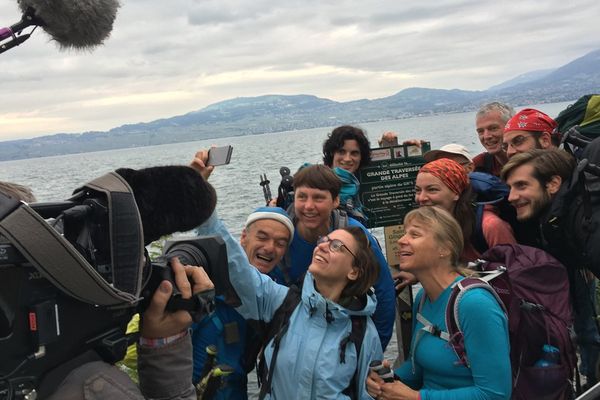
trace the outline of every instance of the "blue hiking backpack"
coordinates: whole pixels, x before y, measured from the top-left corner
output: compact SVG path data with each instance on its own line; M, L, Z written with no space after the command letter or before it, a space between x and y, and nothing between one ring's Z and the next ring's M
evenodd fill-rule
M514 228L517 226L516 211L508 201L508 196L510 192L510 188L499 178L493 175L483 172L470 172L469 177L471 187L476 196L474 203L475 211L475 229L472 238L472 244L479 253L485 252L489 247L484 235L482 226L483 212L486 205L493 205L498 210L500 218L509 223L515 232L518 230Z

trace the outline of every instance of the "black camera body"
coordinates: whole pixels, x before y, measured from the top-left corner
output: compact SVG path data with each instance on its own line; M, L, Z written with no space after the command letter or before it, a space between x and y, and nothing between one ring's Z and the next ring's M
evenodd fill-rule
M90 350L97 350L100 358L113 362L122 357L127 346L124 333L128 322L134 312L134 308L119 308L99 307L75 300L59 290L39 273L36 268L27 263L11 265L9 260L9 264L0 265L0 298L3 316L0 329L0 352L2 360L0 364L0 376L7 377L4 382L0 381L0 398L8 397L8 390L36 388L46 373L68 360L72 360ZM0 251L7 249L5 244L0 244Z
M144 248L140 214L162 213L160 217L169 219L163 226L152 225L153 235L157 232L163 234L190 229L188 217L185 226L177 220L198 205L190 203L188 212L180 206L186 202L182 199L171 210L165 207L149 210L159 202L148 196L136 196L135 203L145 205L139 212L133 201L132 189L125 183L123 192L101 191L103 176L92 182L69 201L26 205L0 194L0 398L23 398L34 390L40 398L51 394L71 370L87 362L101 360L111 364L123 358L127 347L137 339L125 334L127 324L134 314L145 310L155 290L163 279L173 280L168 260L175 255L185 264L203 266L215 285L215 292L225 296L226 301L235 306L241 303L229 282L226 249L223 239L214 236L168 241L164 247L163 256L152 262ZM211 310L211 297L198 296L182 301L180 294L175 290L168 306L172 310L185 309L196 317ZM90 279L81 281L82 288L92 287L98 293L104 290L118 301L100 303L86 299L85 290L76 291L82 276ZM77 262L58 263L58 271L50 268L54 257L45 254L62 254L54 248L66 248ZM161 168L170 181L184 174L194 179L197 174L184 169ZM206 183L197 183L195 201L207 192ZM212 210L203 209L204 216L192 221L200 224ZM24 241L19 242L18 230ZM93 189L95 183L101 189Z

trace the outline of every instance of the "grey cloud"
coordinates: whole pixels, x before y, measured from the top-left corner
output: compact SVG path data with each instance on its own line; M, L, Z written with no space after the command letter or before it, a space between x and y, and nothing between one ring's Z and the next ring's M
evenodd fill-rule
M269 93L304 93L339 99L373 98L392 94L408 86L447 88L482 89L531 70L556 67L598 47L597 38L600 34L597 21L596 0L546 1L524 0L509 6L504 2L464 0L424 0L417 2L385 0L366 2L347 0L328 2L314 0L275 2L271 0L242 1L172 0L124 0L110 38L95 51L81 53L60 51L40 29L27 43L0 56L0 68L3 72L0 94L4 114L32 110L47 116L60 115L69 120L69 126L82 125L86 131L162 116L187 112L218 100ZM119 105L111 112L108 106L98 108L96 123L93 109L77 112L76 102L140 93L150 93L180 91L196 101L191 102L176 98L165 100L165 104ZM257 79L203 84L203 78L223 73L256 70L273 71ZM15 2L0 2L0 25L8 25L20 19ZM331 72L302 74L315 66L330 67Z

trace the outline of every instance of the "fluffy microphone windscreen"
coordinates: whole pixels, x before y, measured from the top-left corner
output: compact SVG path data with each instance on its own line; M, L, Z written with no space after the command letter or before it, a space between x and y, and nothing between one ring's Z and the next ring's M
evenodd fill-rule
M124 178L132 188L142 221L144 234L144 241L146 245L158 239L163 236L174 232L187 231L203 223L212 213L216 205L216 193L213 187L209 184L192 168L185 166L163 166L137 170L126 168L117 169L116 172Z
M24 12L30 7L35 10L35 16L41 19L44 23L43 29L63 48L87 48L102 44L105 39L110 35L119 5L118 0L17 0L20 8Z

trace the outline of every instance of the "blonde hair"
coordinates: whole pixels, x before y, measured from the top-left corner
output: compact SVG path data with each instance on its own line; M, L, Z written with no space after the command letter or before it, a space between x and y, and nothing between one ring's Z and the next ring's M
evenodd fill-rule
M420 207L411 211L405 216L404 221L405 226L413 221L417 221L422 223L432 231L437 242L442 245L448 248L450 252L450 260L452 267L460 268L460 257L463 251L464 245L462 230L459 224L453 216L447 211L435 206L427 206L425 207Z

